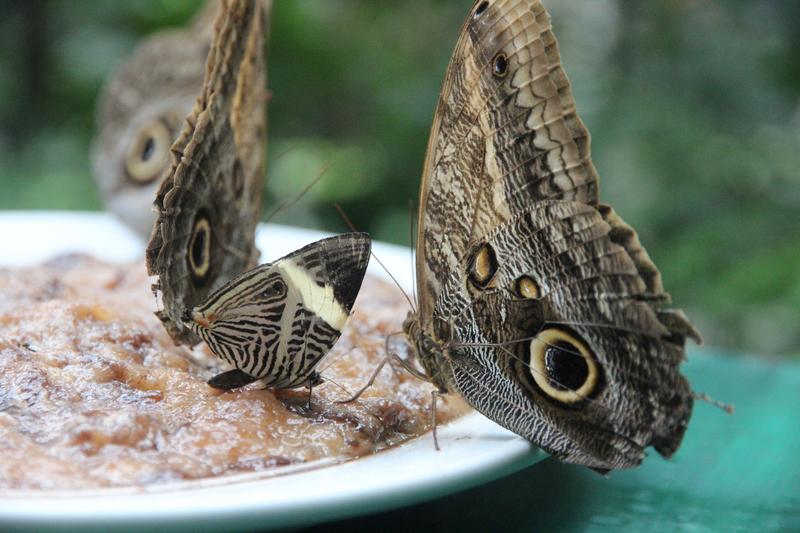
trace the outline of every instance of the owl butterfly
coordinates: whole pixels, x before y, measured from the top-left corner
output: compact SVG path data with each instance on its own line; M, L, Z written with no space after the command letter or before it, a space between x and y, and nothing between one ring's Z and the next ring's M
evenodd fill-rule
M692 412L693 396L687 381L679 372L687 336L699 341L699 335L681 311L661 308L669 301L658 271L633 231L609 206L599 203L597 173L591 161L589 133L580 120L545 8L538 0L494 0L476 2L463 27L445 77L430 136L421 185L416 269L419 306L406 320L403 327L427 378L442 392L458 392L478 411L565 462L581 464L602 472L639 465L650 445L667 458L678 449Z
M92 161L93 173L106 207L143 236L150 234L154 218L150 207L159 183L169 169L171 145L179 134L184 118L191 112L196 98L202 88L214 17L218 9L219 0L209 0L187 28L162 30L142 41L127 60L106 83L98 102L97 125L98 132L92 146Z
M276 261L247 270L255 264L259 255L254 243L263 170L265 126L264 20L261 1L231 0L222 3L214 29L202 90L181 134L171 148L174 161L154 200L158 215L146 255L149 274L159 277L153 288L161 292L163 309L157 313L175 342L193 345L204 340L214 354L236 367L211 379L210 385L229 390L261 379L268 387L285 388L316 384L320 379L314 368L337 340L349 314L367 268L371 242L365 234L351 234L321 240Z
M175 342L194 345L200 339L181 322L185 311L204 301L208 295L235 276L256 264L259 254L255 246L255 228L259 218L266 131L266 98L264 51L264 19L261 1L231 0L221 4L207 61L204 81L193 110L186 120L185 127L171 148L173 156L171 167L159 186L154 203L158 215L146 253L148 273L159 277L154 289L161 290L163 309L158 315Z

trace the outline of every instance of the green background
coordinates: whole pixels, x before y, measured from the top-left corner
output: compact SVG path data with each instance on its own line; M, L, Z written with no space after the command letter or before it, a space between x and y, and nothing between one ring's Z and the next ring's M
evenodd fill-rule
M602 197L635 227L663 274L667 288L697 323L708 344L770 355L797 356L800 336L800 36L800 2L760 0L691 1L687 0L552 0L547 3L581 114L593 135L593 156L602 180ZM375 238L406 244L409 239L409 201L416 199L427 136L444 71L470 0L429 1L277 0L274 12L269 59L270 89L269 160L264 212L291 196L329 163L331 167L322 182L276 222L340 231L345 229L330 203L340 201L359 228L372 232ZM88 149L94 128L94 101L106 75L128 55L138 39L160 28L184 24L200 4L194 0L135 0L123 3L86 0L0 0L0 209L101 209L88 168Z

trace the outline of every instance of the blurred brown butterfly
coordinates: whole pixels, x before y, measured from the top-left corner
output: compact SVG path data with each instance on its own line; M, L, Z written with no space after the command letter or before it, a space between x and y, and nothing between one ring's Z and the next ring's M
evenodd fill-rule
M591 161L589 133L579 118L548 16L539 0L494 0L476 2L461 31L443 85L430 136L421 185L417 257L419 308L403 324L426 377L442 392L459 392L476 410L566 462L584 465L602 472L639 465L650 445L666 457L678 449L691 414L694 395L680 371L686 337L700 341L698 333L681 311L661 308L670 301L657 270L632 230L609 206L599 203L597 173Z
M108 80L98 101L97 112L97 134L92 146L92 162L93 172L106 208L143 236L149 235L155 218L150 207L157 188L170 166L170 147L180 132L184 119L191 111L202 87L214 20L219 4L218 0L208 0L187 28L161 30L143 40L126 61Z

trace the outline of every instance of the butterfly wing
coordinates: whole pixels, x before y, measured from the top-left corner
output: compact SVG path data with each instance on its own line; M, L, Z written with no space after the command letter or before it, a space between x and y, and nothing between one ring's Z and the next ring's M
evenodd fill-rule
M216 355L236 367L238 372L230 371L213 378L211 384L219 388L234 388L258 379L271 388L292 388L313 382L315 368L339 338L360 288L369 261L371 241L367 234L353 233L317 241L272 263L259 266L236 278L211 295L184 320L187 326L202 338Z
M450 273L456 270L470 242L534 202L546 199L571 199L591 204L597 203L597 175L590 158L589 134L577 114L569 82L561 66L558 48L547 14L540 1L520 0L477 1L462 29L444 81L430 136L421 185L417 257L419 312L424 322L430 317L435 298Z
M204 300L215 289L256 262L259 254L254 241L260 206L266 127L265 109L266 99L264 55L264 16L262 2L231 0L221 4L208 57L202 92L181 134L172 147L174 157L170 172L160 185L155 202L158 216L147 251L148 272L159 277L155 287L161 291L163 308L158 314L176 343L194 344L199 340L180 321L186 311Z
M107 82L98 101L97 134L92 146L92 163L93 173L106 207L142 235L150 235L154 220L150 207L160 182L170 168L170 147L180 132L184 118L190 113L203 84L206 60L211 42L210 32L206 29L211 12L216 11L216 0L212 0L204 7L190 29L163 30L150 36L139 44L132 54Z
M679 372L686 336L699 337L681 311L660 309L667 295L653 293L625 246L615 241L633 238L618 228L627 226L616 216L617 226L608 223L601 212L589 205L567 201L544 201L495 228L469 249L461 268L465 275L445 288L451 303L436 306L435 319L453 323L455 348L451 350L450 367L456 389L478 410L563 460L605 470L635 466L641 462L646 447L653 445L662 455L669 456L678 448L690 416L693 399L688 382ZM490 254L493 261L481 263L481 254Z

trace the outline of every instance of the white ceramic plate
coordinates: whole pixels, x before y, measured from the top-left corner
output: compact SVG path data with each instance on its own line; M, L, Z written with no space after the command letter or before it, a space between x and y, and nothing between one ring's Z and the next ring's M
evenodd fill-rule
M140 529L151 527L197 530L210 529L269 529L310 525L334 519L360 515L412 504L461 490L507 475L542 459L546 455L523 440L474 412L439 428L440 452L435 451L430 434L395 448L346 463L308 465L274 474L244 474L144 488L111 489L60 493L0 491L0 528L29 529ZM116 220L105 214L0 212L0 266L23 265L47 259L58 253L82 251L116 262L141 258L145 244ZM277 226L260 227L257 241L264 261L269 261L326 235L318 232ZM411 287L410 251L406 248L375 242L372 249L405 287ZM386 276L374 260L369 270L376 275Z

